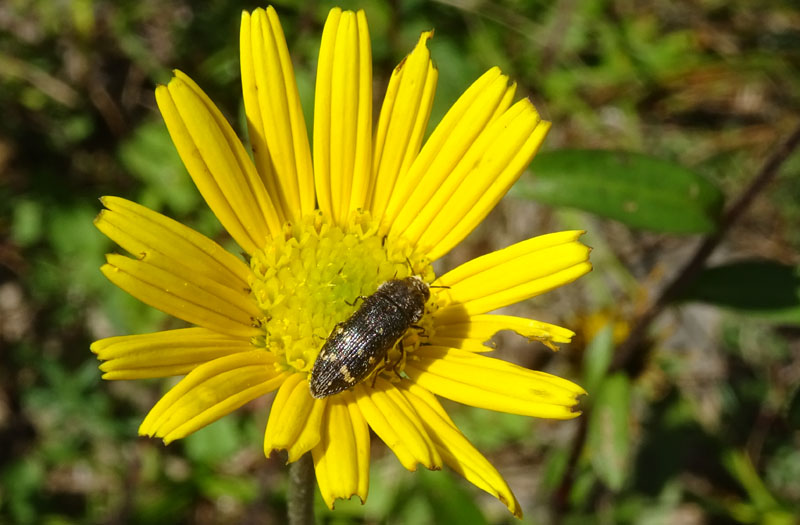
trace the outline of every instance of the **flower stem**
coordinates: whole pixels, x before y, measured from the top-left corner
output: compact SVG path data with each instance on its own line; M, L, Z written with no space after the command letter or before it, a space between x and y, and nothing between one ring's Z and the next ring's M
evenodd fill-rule
M289 473L288 502L288 521L290 525L313 525L314 521L313 502L314 504L314 472L312 459L310 453L306 453L298 460L290 464Z

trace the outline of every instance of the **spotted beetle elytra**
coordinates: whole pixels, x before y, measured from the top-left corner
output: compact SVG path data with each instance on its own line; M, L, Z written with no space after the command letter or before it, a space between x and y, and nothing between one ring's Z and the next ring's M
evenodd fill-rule
M322 398L338 393L359 383L372 372L410 327L419 321L424 313L425 304L430 297L430 287L417 276L400 279L392 279L381 284L375 293L365 298L362 305L346 320L336 325L320 351L313 366L309 382L311 395L316 398Z

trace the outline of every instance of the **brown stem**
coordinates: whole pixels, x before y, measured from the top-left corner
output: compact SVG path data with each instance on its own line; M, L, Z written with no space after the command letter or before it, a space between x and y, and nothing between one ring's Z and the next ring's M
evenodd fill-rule
M314 525L314 511L313 507L314 499L314 472L312 459L310 453L306 453L298 460L290 464L289 473L288 502L288 521L290 525Z
M628 337L618 348L611 369L616 370L622 369L627 365L643 342L650 325L658 316L702 271L708 258L719 244L731 227L747 210L756 196L774 179L783 163L800 144L800 126L798 126L789 137L766 161L759 172L724 214L716 231L706 237L693 255L670 283L664 287L656 300L633 321L633 327Z
M584 447L588 433L588 410L585 410L583 415L578 421L578 427L572 440L567 467L559 485L555 491L553 497L553 523L558 524L562 522L565 514L569 509L569 499L575 479L579 459Z
M747 209L755 198L776 176L780 167L800 143L800 125L789 137L767 160L758 173L723 216L716 232L707 236L674 279L664 288L658 298L640 315L633 322L633 327L628 337L618 348L611 366L611 371L623 370L636 354L652 322L683 290L702 270L708 258L734 223ZM576 466L587 436L589 408L582 417L582 423L573 439L569 460L569 465L560 485L556 491L554 507L555 513L554 522L559 523L568 505L568 498L573 486Z

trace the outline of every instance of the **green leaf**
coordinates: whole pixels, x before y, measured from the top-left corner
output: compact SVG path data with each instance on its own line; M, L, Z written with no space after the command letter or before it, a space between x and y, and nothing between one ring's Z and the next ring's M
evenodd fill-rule
M40 240L43 232L43 223L45 212L45 207L43 203L27 199L20 199L14 204L13 213L13 217L11 223L11 234L13 239L19 244L26 247L31 245Z
M751 501L756 508L764 510L774 508L778 506L778 504L761 479L752 462L747 452L733 449L726 451L723 457L723 464L733 476L744 487Z
M474 445L484 452L498 449L510 442L521 443L531 435L530 419L513 414L508 414L469 407L459 407L459 410L454 411L451 415L458 428L469 438Z
M590 505L589 501L592 496L593 490L596 485L597 477L595 472L588 468L579 469L575 476L575 480L569 494L569 503L572 508L584 508ZM588 522L585 519L583 523Z
M488 523L476 502L473 493L465 487L464 483L456 480L450 473L421 471L418 474L419 482L431 505L434 518L432 523L466 523L478 525Z
M591 463L598 477L612 490L619 491L627 478L630 448L629 422L630 396L630 385L628 377L622 373L616 373L603 382L597 394L590 417L587 445L589 450Z
M232 498L238 502L252 502L258 497L258 485L256 479L226 475L209 474L205 475L197 476L201 491L203 495L212 500L227 496Z
M800 270L796 267L765 260L745 260L705 269L681 296L680 300L705 302L752 315L757 315L780 322L800 323Z
M191 180L172 142L165 125L159 121L142 123L119 147L118 153L119 159L124 168L142 181L145 185L142 196L137 200L156 210L162 209L166 205L179 214L185 214L196 208L200 201L200 197Z
M37 504L44 490L47 475L46 468L36 454L29 454L22 458L16 459L0 473L0 481L2 481L4 510L18 523L34 523L38 515Z
M588 345L584 357L584 375L583 386L591 396L598 388L607 371L612 359L614 347L613 342L613 325L610 323L598 332Z
M569 451L565 448L554 448L545 455L545 461L543 470L542 483L544 487L550 491L556 490L561 483L566 473L569 466Z
M238 426L237 416L230 415L220 419L188 436L184 440L187 456L201 464L213 465L227 459L243 446Z
M750 500L732 508L732 515L744 522L746 520L773 525L788 525L797 523L797 516L796 509L781 504L772 494L760 476L746 451L736 450L727 450L723 457L723 464L735 479L740 483L747 493ZM742 515L737 515L738 510Z
M679 165L638 153L597 150L560 150L538 154L531 165L529 174L520 179L513 189L514 194L554 206L573 207L619 221L633 228L670 233L707 233L715 230L722 207L723 197L717 187L703 177Z

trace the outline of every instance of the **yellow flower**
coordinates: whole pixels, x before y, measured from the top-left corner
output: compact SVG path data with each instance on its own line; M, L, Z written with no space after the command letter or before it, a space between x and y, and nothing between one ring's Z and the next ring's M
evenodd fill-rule
M573 281L590 270L589 249L577 241L582 232L571 231L539 236L478 258L436 277L431 265L468 235L505 193L532 159L550 127L527 98L512 104L516 86L493 67L464 92L422 146L438 75L426 46L433 32L424 32L415 48L393 71L376 127L373 131L371 51L365 14L332 9L323 30L316 84L312 151L285 40L276 12L271 8L243 14L240 34L242 83L253 161L221 113L195 83L178 70L168 85L156 88L157 102L179 154L200 192L227 231L247 255L247 263L204 236L156 212L115 196L102 198L105 208L95 220L97 227L134 257L110 253L101 271L115 284L147 304L196 326L190 328L103 339L92 344L106 380L186 376L152 408L138 431L170 442L186 436L261 395L277 390L265 432L264 451L287 449L290 462L311 451L322 498L332 508L336 498L367 497L371 427L407 469L449 467L500 500L518 517L522 511L504 479L458 430L435 396L506 413L561 419L576 418L575 404L584 390L570 381L487 357L484 343L500 330L509 330L552 347L570 340L573 332L551 324L489 312ZM433 287L422 318L389 353L388 363L351 389L317 400L309 394L308 377L317 355L333 329L358 309L357 297L373 294L381 283L415 274Z

